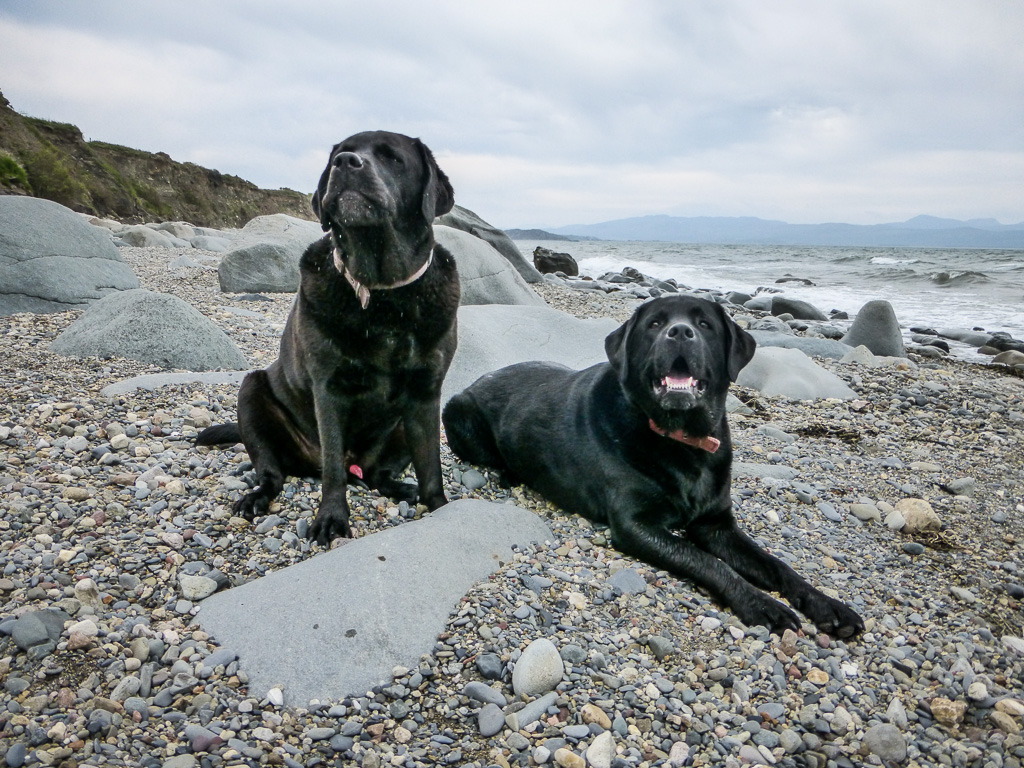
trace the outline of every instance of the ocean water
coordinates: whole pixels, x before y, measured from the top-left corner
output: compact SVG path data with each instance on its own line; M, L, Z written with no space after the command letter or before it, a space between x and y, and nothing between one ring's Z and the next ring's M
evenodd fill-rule
M688 287L754 293L760 288L780 289L785 295L806 300L823 311L842 310L853 316L868 300L885 299L892 304L901 325L939 328L982 328L989 332L1004 331L1024 340L1024 251L1014 250L712 245L633 241L517 241L518 248L530 259L536 245L573 255L583 274L595 277L630 266L659 279L673 278ZM784 277L802 278L814 284L775 282Z

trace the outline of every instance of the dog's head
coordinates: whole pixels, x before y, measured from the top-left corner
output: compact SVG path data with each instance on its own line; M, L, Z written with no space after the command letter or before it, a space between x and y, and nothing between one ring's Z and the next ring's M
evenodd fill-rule
M427 240L432 244L431 224L435 218L451 210L454 204L454 193L447 176L440 170L429 148L418 139L387 131L372 131L355 134L335 145L312 198L312 207L324 230L332 233L345 250L347 267L360 281L369 285L394 283L407 277L409 270L420 265L401 263L407 255L412 263Z
M606 338L606 353L627 398L660 428L667 430L683 430L690 435L703 436L710 434L723 415L728 387L753 356L756 344L752 336L735 324L721 306L709 300L683 295L661 297L643 304L627 322Z

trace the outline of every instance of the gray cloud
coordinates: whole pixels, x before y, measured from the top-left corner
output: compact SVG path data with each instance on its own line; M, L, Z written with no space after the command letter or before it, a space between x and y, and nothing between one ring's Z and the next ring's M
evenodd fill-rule
M645 0L626 2L420 3L410 0L346 7L303 0L292 2L71 3L23 0L0 7L0 87L20 112L77 123L87 136L153 150L243 176L263 186L311 190L330 145L354 131L382 127L424 137L453 178L459 201L503 226L555 225L650 213L753 215L797 221L845 220L867 222L901 219L922 212L959 217L994 216L1010 222L1024 218L1024 141L1024 53L1019 41L1024 11L1015 1L968 4L927 0L838 4L742 0L669 4Z

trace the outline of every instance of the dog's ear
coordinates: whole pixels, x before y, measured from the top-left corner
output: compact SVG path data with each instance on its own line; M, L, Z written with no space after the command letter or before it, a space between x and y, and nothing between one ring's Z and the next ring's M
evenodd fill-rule
M726 356L728 373L731 382L735 382L740 372L751 360L754 355L756 347L756 341L753 336L737 324L720 305L716 305L721 310L726 330Z
M454 205L454 193L451 183L446 175L438 166L429 148L417 138L415 141L426 170L426 178L422 198L422 213L425 220L430 223L437 217L449 212Z
M323 223L321 213L321 194L319 188L314 191L311 197L311 207L315 217Z
M314 214L319 220L324 231L330 230L330 222L323 207L324 199L326 196L330 175L333 165L334 155L337 149L337 144L331 151L328 162L319 180L317 188L312 195L311 202L311 206Z
M617 374L621 376L626 364L625 358L626 354L625 347L625 341L628 334L629 327L632 322L632 318L607 336L605 340L605 347L606 355L613 369Z

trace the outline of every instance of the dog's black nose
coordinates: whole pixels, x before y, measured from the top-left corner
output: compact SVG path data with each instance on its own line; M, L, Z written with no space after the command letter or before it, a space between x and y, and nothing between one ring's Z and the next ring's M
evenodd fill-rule
M693 327L687 323L676 323L667 329L666 334L669 338L677 340L689 340L695 338L696 333Z
M353 169L358 169L362 167L364 163L361 156L353 152L340 152L334 157L333 164L336 167L347 167Z

